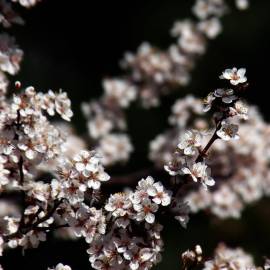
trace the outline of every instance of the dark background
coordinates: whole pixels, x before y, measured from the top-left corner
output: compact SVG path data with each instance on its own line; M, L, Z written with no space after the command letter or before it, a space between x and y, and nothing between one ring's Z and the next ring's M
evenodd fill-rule
M26 23L24 27L15 26L10 32L16 36L17 42L26 54L20 74L11 80L20 80L24 86L32 85L41 91L63 89L69 93L75 114L73 122L79 134L86 133L86 123L80 111L81 102L100 96L102 92L101 79L106 76L117 76L122 74L118 64L125 51L135 51L142 41L148 41L161 48L166 48L173 41L169 34L169 30L175 20L190 17L190 9L194 1L180 0L93 1L45 0L30 11L21 10ZM128 111L130 133L136 150L129 164L117 169L122 172L145 168L150 164L147 158L148 142L167 127L167 118L174 99L190 92L202 97L219 85L218 77L223 69L235 66L247 68L247 73L251 87L248 96L248 101L259 106L265 118L269 120L269 89L268 85L270 73L268 65L270 42L270 0L251 1L251 8L246 12L233 11L223 19L224 31L216 40L210 42L207 53L200 59L193 73L193 80L189 86L164 99L160 108L149 110L141 109L136 103ZM192 218L187 230L182 229L175 221L167 222L164 233L165 249L163 261L156 269L179 269L180 253L196 244L201 244L208 255L221 240L233 246L240 245L253 254L259 262L262 255L270 255L270 200L265 200L245 210L242 219L238 221L233 220L221 221L209 218L204 214L197 215ZM75 270L90 269L86 252L86 245L81 241L75 243L50 240L37 249L26 251L26 257L21 257L19 250L9 251L3 263L4 270L19 269L45 269L60 262L67 263Z

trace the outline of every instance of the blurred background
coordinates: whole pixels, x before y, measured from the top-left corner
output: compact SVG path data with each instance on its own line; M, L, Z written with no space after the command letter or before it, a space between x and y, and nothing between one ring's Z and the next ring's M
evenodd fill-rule
M21 72L13 79L22 81L23 86L33 85L40 91L64 89L71 98L75 115L73 121L78 134L86 134L86 122L82 115L80 108L81 103L102 95L101 78L121 75L119 63L125 51L135 51L144 40L164 49L173 41L168 33L174 21L191 16L191 7L195 1L180 0L92 1L45 0L30 11L21 9L21 13L26 22L25 27L15 26L11 30L25 54ZM249 81L251 85L248 95L248 101L259 106L266 120L270 120L269 70L268 63L270 52L270 0L251 0L250 9L244 12L233 10L223 20L224 31L217 39L210 42L207 52L199 61L192 74L192 80L189 86L181 89L171 96L163 98L160 108L145 110L135 103L128 111L128 119L129 129L135 151L128 165L116 169L119 174L147 167L150 163L147 158L149 141L166 128L170 108L176 98L184 96L189 92L202 97L219 85L218 77L223 69L234 67L246 67ZM163 260L155 269L180 269L180 253L198 243L209 255L219 242L223 241L232 246L241 246L254 255L260 264L262 255L270 255L270 198L263 201L246 209L241 220L231 220L221 221L213 218L209 219L206 214L193 215L187 230L182 229L178 223L172 220L166 223L164 232L165 248ZM8 252L3 265L5 270L18 269L45 269L60 262L70 265L73 270L90 269L85 242L59 242L52 239L35 250L27 250L23 258L18 250Z

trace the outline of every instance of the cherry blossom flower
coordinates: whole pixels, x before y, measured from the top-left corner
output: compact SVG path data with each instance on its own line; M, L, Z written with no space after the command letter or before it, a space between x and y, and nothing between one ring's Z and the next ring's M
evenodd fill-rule
M17 2L21 5L27 8L33 7L34 6L39 2L42 0L12 0L13 2Z
M132 151L133 151L133 147L130 141L130 138L125 134L108 134L101 138L99 145L96 149L97 153L98 151L102 157L102 162L105 166L108 165L113 165L116 163L120 162L124 162L128 160Z
M248 80L247 79L245 76L246 70L247 69L243 68L238 69L234 67L235 68L230 69L226 69L219 78L229 80L232 85L238 85L240 83L244 83Z
M3 247L4 241L2 237L0 235L0 256L4 255L3 254Z
M90 152L85 150L81 150L79 154L78 154L74 157L75 167L78 171L83 173L87 175L88 173L86 172L96 170L97 167L99 162L99 158L97 156L95 152Z
M216 215L222 218L230 217L239 218L240 216L240 211L243 207L243 205L240 200L236 195L231 189L232 188L223 185L220 189L213 194L213 199L212 212Z
M15 75L19 70L21 61L23 56L23 52L19 49L15 43L15 40L6 34L1 34L0 37L0 70L1 70L8 73L12 75Z
M62 264L63 263L61 263L57 264L54 268L48 268L48 270L72 270L70 266Z
M209 39L213 39L217 37L221 32L222 30L222 26L220 20L216 18L212 18L207 20L201 21L198 25L198 29L204 33Z
M237 99L237 96L234 95L234 91L231 89L217 89L216 91L215 89L214 95L217 97L221 98L223 102L227 104L231 103Z
M1 191L1 187L8 184L9 180L8 181L8 176L10 173L10 171L5 168L4 163L6 162L5 158L0 155L0 189Z
M132 203L130 199L130 194L125 192L126 193L118 193L111 195L108 201L104 208L108 211L111 212L114 217L122 217L129 213L131 209L132 205Z
M1 0L0 5L0 11L1 9L0 16L0 22L3 26L7 28L12 26L12 24L17 24L22 25L24 22L22 18L14 11L12 5L8 2L5 0Z
M210 93L203 101L204 105L204 107L203 111L206 112L207 112L211 109L213 101L216 99L216 95L215 97L214 93Z
M245 105L242 101L238 101L234 104L234 108L230 108L233 110L235 110L236 114L242 119L244 120L248 120L248 108L246 104Z
M201 100L193 97L194 96L189 95L185 97L185 98L177 100L172 107L172 114L169 118L169 123L173 125L176 125L180 127L185 127L188 121L192 115L201 115L203 112L203 108Z
M191 168L186 168L188 167L183 168L182 171L183 173L191 176L194 182L201 181L204 187L211 186L212 186L216 183L215 182L212 178L208 176L208 168L206 164L201 162L199 162L192 165Z
M223 268L239 270L244 269L257 269L254 264L254 262L252 258L249 254L245 253L243 249L239 248L229 248L224 244L219 244L215 251L215 255L213 259L205 262L203 270L204 269L205 270L222 269Z
M73 115L73 113L71 109L70 110L71 102L68 98L66 92L61 92L61 89L60 92L56 97L55 100L55 109L57 112L64 120L69 121Z
M228 141L232 139L237 140L235 139L239 139L238 130L238 125L226 123L223 123L221 129L217 131L217 135L222 139L226 141Z
M242 10L246 10L249 6L249 0L236 0L235 3L236 1L236 5L238 9Z
M165 190L164 187L161 182L157 182L153 184L154 189L152 190L150 195L154 198L152 198L153 202L154 202L159 205L160 203L163 206L168 206L170 204L171 200L171 196L170 192Z
M107 119L102 116L97 116L94 120L88 123L88 128L90 135L94 138L98 138L103 136L107 134L112 130L113 126L110 120Z
M115 101L122 107L128 107L131 101L135 101L137 93L137 89L132 85L130 85L128 81L117 79L105 79L103 82L103 86L105 90L105 94L106 98L111 99L109 100Z
M184 154L187 155L193 156L198 153L198 149L201 145L201 142L202 138L200 133L199 132L191 131L187 131L182 137L182 138L178 146L179 149L184 150Z
M226 6L224 1L222 0L196 0L195 4L193 7L193 12L198 18L202 20L207 18L211 16L218 16L218 17L223 15L226 9Z
M197 0L193 10L199 21L185 20L175 23L171 34L178 40L165 51L144 42L135 54L127 52L121 64L126 72L125 76L119 78L105 79L103 83L105 92L100 99L83 106L91 139L96 151L83 150L83 140L75 140L76 147L67 152L67 136L75 135L67 128L64 133L61 126L49 120L57 113L64 121L70 121L73 114L67 94L61 90L57 93L50 90L46 93L38 92L31 86L19 91L22 85L18 82L14 84L17 90L11 99L6 97L8 82L3 72L13 75L18 72L23 53L15 44L13 39L4 34L0 36L0 190L24 193L26 206L11 213L5 214L0 223L0 256L4 247L14 248L20 245L23 249L39 247L40 242L46 241L46 233L61 227L75 237L82 237L90 247L87 252L93 269L149 269L161 260L161 254L163 243L161 235L162 227L158 222L160 212L172 210L175 217L184 227L188 220L188 209L176 192L167 189L168 183L157 182L150 176L139 181L135 189L113 194L107 199L97 195L102 183L111 179L102 165L111 165L119 161L127 161L133 148L127 135L123 134L127 126L123 108L126 108L138 97L144 107L158 106L161 95L170 93L172 89L187 85L190 79L190 72L197 58L206 51L207 39L216 37L222 31L219 19L225 11L225 3L221 0ZM173 131L160 136L152 145L152 158L159 162L159 168L164 168L172 175L184 174L190 175L195 182L199 181L204 187L211 186L215 183L206 164L207 149L201 149L204 138L209 135L203 130L211 127L204 119L201 100L188 95L188 98L178 100L173 107L173 111L169 121L173 126ZM236 101L236 97L228 90L221 91L217 90L209 96L208 105L209 109L214 101L220 99L227 104L233 104L221 117L226 118L238 115L244 118L245 110ZM248 200L248 189L252 190L251 202L264 194L255 189L258 179L241 186L231 184L234 199L227 199L226 211L230 208L237 199ZM206 207L213 203L211 210L225 216L219 199L227 192L219 189L208 202L203 201L201 208ZM229 79L234 86L246 80L244 69L234 70L223 72L224 79ZM29 8L36 4L39 0L11 0ZM7 25L15 20L1 13L0 22ZM234 137L224 124L217 134L223 136L228 135ZM71 268L60 263L52 270L71 270ZM202 251L197 247L194 252L200 257ZM187 131L187 125L200 131ZM179 134L185 134L180 144L178 140ZM179 184L175 176L175 188ZM53 179L47 179L50 175Z
M136 220L140 221L144 220L149 223L151 224L154 223L155 219L155 217L154 213L158 210L158 206L156 203L152 203L150 199L143 199L140 204L134 204L134 209L137 213L135 217L136 219Z

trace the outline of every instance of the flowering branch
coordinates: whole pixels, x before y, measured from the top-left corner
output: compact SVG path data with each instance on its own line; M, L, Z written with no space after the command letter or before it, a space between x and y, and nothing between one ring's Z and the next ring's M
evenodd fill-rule
M33 230L41 231L45 231L66 227L68 227L68 224L60 225L52 225L49 227L39 227L39 225L49 220L55 213L55 212L60 205L63 201L64 200L56 200L54 203L53 207L48 211L46 215L41 218L38 218L38 213L32 218L33 220L38 219L34 222L32 224L31 222L26 224L23 222L20 222L19 225L18 230L14 233L3 237L5 241L9 241L10 240L21 236L24 235ZM23 215L21 219L23 221L24 221L25 216Z

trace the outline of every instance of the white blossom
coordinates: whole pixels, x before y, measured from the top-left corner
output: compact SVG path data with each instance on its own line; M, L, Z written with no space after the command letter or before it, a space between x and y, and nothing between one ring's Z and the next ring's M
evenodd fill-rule
M152 198L153 202L157 204L161 204L163 206L168 206L170 204L171 200L171 195L169 191L164 190L164 187L161 182L157 182L153 184L154 189L152 190L150 195L154 198Z
M235 0L237 8L241 10L246 10L249 6L249 0Z
M27 8L33 7L35 5L42 0L12 0L13 2L17 2L21 5Z
M105 79L103 82L103 86L105 90L106 99L107 98L111 99L112 101L116 101L120 106L125 108L129 106L130 102L136 100L137 90L135 86L131 85L127 81L119 79Z
M231 89L216 89L214 93L215 97L218 97L222 99L222 103L223 102L227 104L230 104L231 103L237 99L237 96L234 95L234 91Z
M0 45L1 43L0 50L0 69L1 71L9 73L9 74L14 75L19 71L20 65L21 59L22 61L23 54L22 50L19 49L15 43L15 40L6 34L1 34L0 37Z
M198 149L201 145L201 143L202 137L200 133L196 131L187 131L182 137L179 144L178 143L178 148L184 151L184 154L187 155L193 156L198 153Z
M207 20L201 21L198 25L198 29L204 33L209 39L213 39L217 37L221 32L222 30L222 26L220 20L216 18L212 18Z
M195 163L188 168L188 167L181 168L183 173L191 176L194 182L198 182L198 179L202 183L204 187L211 186L215 185L215 181L208 175L209 171L207 166L206 164L202 162L197 162L199 163Z
M53 268L48 268L48 270L72 270L70 266L62 264L63 263L59 263Z
M107 203L104 208L108 211L113 213L111 214L116 217L122 217L126 215L130 212L132 205L132 203L130 199L130 194L128 193L118 193L111 195Z
M135 217L136 219L136 220L140 221L144 220L149 223L151 224L154 223L155 219L155 217L154 213L158 210L158 206L156 203L152 203L150 199L143 199L140 204L134 204L134 208L137 213Z
M245 76L246 70L247 69L243 68L238 69L234 67L235 68L230 69L226 69L219 78L229 80L232 85L238 85L240 83L245 83L247 81L247 77Z
M217 135L222 139L226 141L228 141L232 139L237 140L235 139L239 139L238 130L238 125L226 123L223 123L221 127L217 132Z
M99 145L96 150L99 152L102 157L102 163L105 165L113 165L118 162L124 162L128 160L132 151L133 151L133 147L130 141L130 138L125 134L108 134L101 138Z

